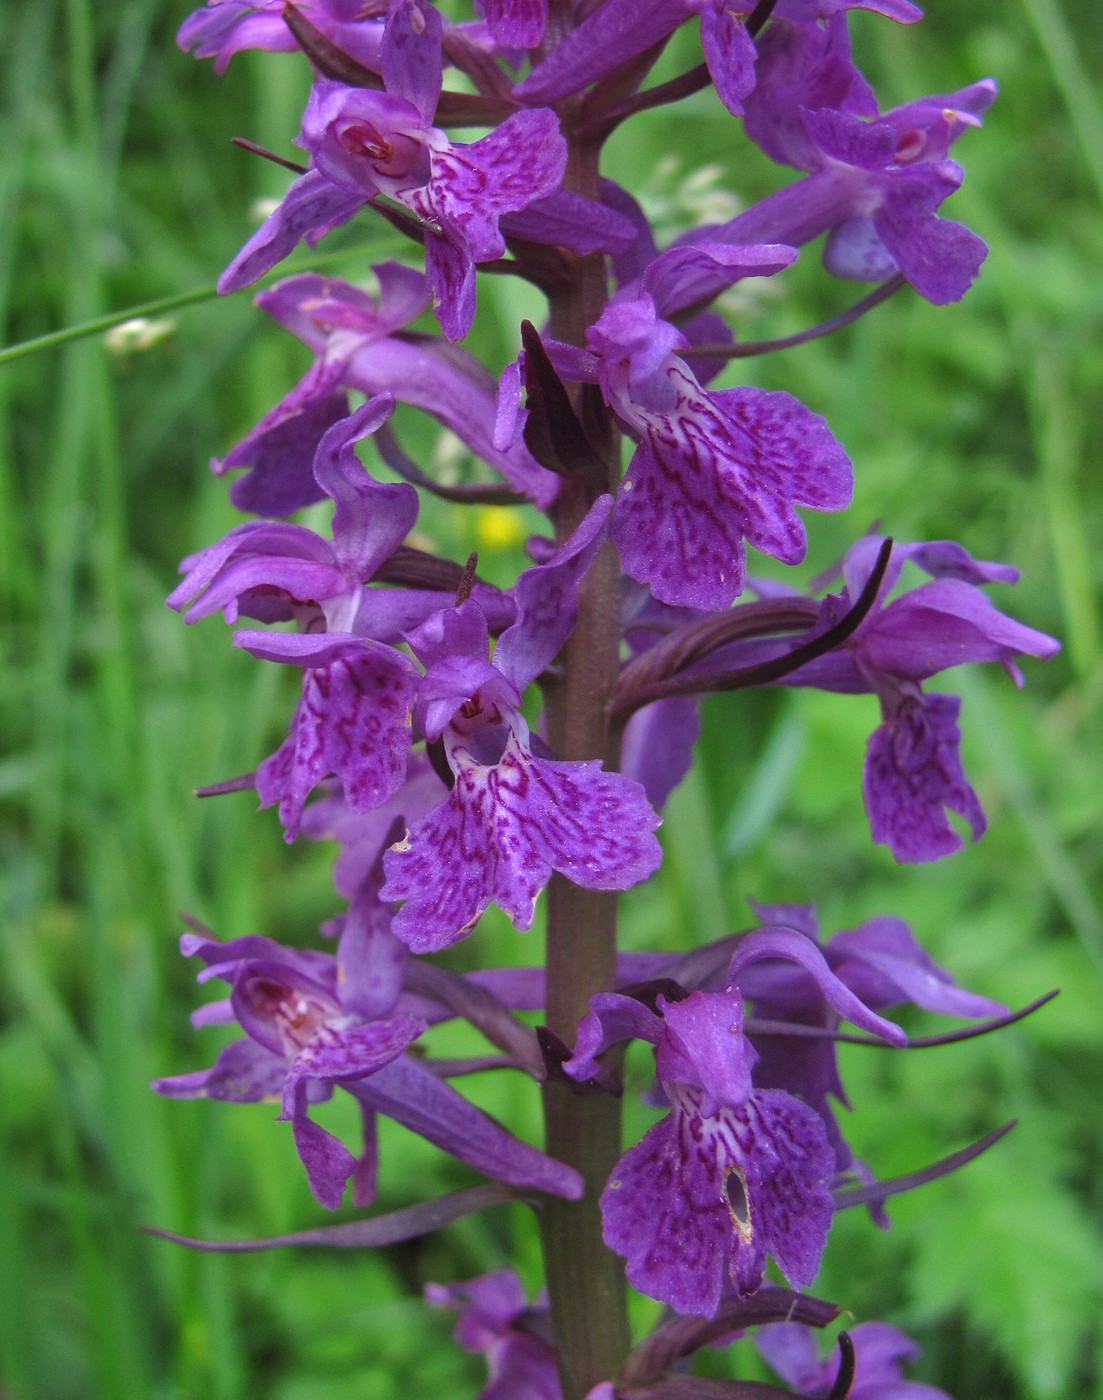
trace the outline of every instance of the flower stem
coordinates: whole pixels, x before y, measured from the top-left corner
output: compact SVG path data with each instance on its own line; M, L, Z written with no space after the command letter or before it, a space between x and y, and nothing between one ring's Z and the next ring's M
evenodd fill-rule
M579 1097L563 1084L548 1083L543 1090L547 1152L580 1171L587 1188L581 1202L549 1201L542 1213L542 1233L547 1284L563 1400L580 1400L594 1384L613 1377L629 1345L623 1265L603 1244L598 1197L621 1151L619 1102L608 1096ZM564 653L562 678L546 692L547 737L557 757L566 760L601 759L612 768L619 757L611 749L607 715L617 676L620 638L619 563L612 545L604 546L578 592L579 618ZM614 985L617 894L584 890L556 874L548 887L547 960L547 1019L550 1029L570 1044L591 996ZM550 327L555 337L582 345L587 327L599 316L608 291L602 257L582 258L568 290L550 300ZM573 530L595 496L614 487L613 481L581 481L565 479L553 514L560 540ZM598 147L571 140L568 120L563 120L571 147L567 186L594 199L598 193ZM616 431L610 415L591 401L585 405L588 432L607 462L616 463Z
M623 1263L603 1245L598 1198L621 1152L619 1100L606 1095L580 1097L563 1084L548 1083L544 1091L546 1151L581 1172L587 1189L581 1202L549 1201L542 1214L545 1267L563 1400L580 1400L597 1381L611 1378L629 1348ZM583 588L579 622L567 648L565 681L548 700L549 738L558 756L573 759L606 757L605 703L615 680L618 631L616 613L617 559L609 546L592 568ZM592 994L612 987L615 973L617 894L585 890L556 875L548 887L547 1016L549 1027L570 1045Z

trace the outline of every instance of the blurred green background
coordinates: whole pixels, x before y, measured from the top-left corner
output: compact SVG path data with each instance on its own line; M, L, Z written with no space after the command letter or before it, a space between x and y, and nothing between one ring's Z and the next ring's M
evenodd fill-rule
M937 309L902 294L838 337L733 368L725 381L786 388L827 417L857 464L856 502L844 519L812 518L808 577L874 519L900 538L959 537L975 555L1018 563L1022 584L992 591L1001 608L1062 638L1065 652L1048 666L1029 663L1022 695L998 671L950 677L965 698L965 763L992 821L980 845L934 867L903 869L869 843L858 778L874 702L800 693L731 696L709 703L697 769L667 810L662 876L625 899L626 944L687 946L750 922L743 900L817 900L827 931L894 911L965 985L1017 1005L1056 985L1059 1002L998 1038L905 1056L851 1049L842 1066L855 1108L844 1128L879 1176L912 1169L1016 1115L1020 1128L979 1164L895 1203L888 1235L853 1213L838 1221L815 1292L909 1328L926 1348L919 1373L960 1399L1103 1396L1100 979L1103 974L1100 551L1103 494L1091 475L1103 426L1103 108L1103 34L1085 0L932 0L925 24L908 29L860 12L852 18L858 52L885 106L994 74L1003 91L985 126L956 148L968 179L946 212L980 231L993 250L980 283L961 306ZM189 789L247 769L274 746L289 709L291 677L233 651L219 620L189 631L162 606L181 554L216 539L235 519L205 461L228 448L303 372L307 354L241 296L159 316L147 336L94 337L0 364L0 578L4 655L0 778L0 1388L9 1397L209 1400L474 1396L483 1368L447 1341L451 1321L420 1303L420 1287L516 1261L533 1288L540 1272L528 1217L513 1207L378 1255L289 1252L225 1258L193 1255L137 1233L142 1221L207 1236L244 1237L320 1223L285 1129L268 1106L163 1103L147 1080L211 1062L219 1032L193 1033L186 1016L201 998L176 951L179 910L191 910L228 938L254 930L305 944L334 909L325 849L283 846L272 812L256 817L248 794L199 804ZM238 134L288 154L308 82L301 58L245 54L222 79L176 50L172 34L189 7L152 0L14 2L6 4L0 241L0 340L9 345L134 304L207 289L250 230L254 201L280 195L287 176L228 144ZM782 180L705 93L618 133L608 159L666 231L726 214ZM828 281L810 250L792 274L729 299L738 331L749 337L789 334L848 305L857 289ZM381 1207L402 1205L469 1179L417 1139L396 1128L384 1134ZM442 550L480 548L488 571L507 577L524 524L432 510L421 528ZM495 369L512 356L518 314L539 315L539 300L499 281L482 295L476 341ZM352 277L398 249L395 235L367 220L341 235L330 267ZM540 932L521 938L492 916L458 960L535 961ZM535 1141L539 1128L529 1087L491 1076L472 1092ZM664 74L696 61L691 33L664 59ZM454 468L455 452L413 426L421 450ZM737 1363L719 1352L705 1363L717 1375Z

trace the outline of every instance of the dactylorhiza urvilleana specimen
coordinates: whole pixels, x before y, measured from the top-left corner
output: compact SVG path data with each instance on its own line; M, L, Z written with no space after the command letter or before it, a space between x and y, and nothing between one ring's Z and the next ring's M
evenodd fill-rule
M192 923L181 949L230 992L195 1019L241 1028L211 1068L157 1082L164 1095L278 1103L320 1205L373 1204L379 1114L397 1120L473 1170L472 1184L447 1196L336 1227L341 1243L392 1243L512 1199L531 1203L541 1224L548 1292L531 1303L509 1271L429 1290L430 1303L459 1310L458 1342L487 1356L494 1400L696 1396L687 1369L697 1348L738 1335L770 1361L780 1384L709 1381L707 1395L942 1395L901 1376L916 1347L893 1327L862 1318L832 1351L814 1339L840 1308L810 1295L835 1212L860 1204L882 1220L887 1197L964 1164L1003 1130L894 1182L852 1154L831 1104L847 1102L834 1051L839 1037L903 1048L908 1037L886 1013L902 1003L977 1023L924 1042L971 1036L1013 1019L1005 1007L957 985L891 913L823 937L813 904L754 905L754 926L688 952L618 952L615 895L650 878L660 865L659 812L690 766L703 694L779 684L877 696L882 716L855 768L874 838L902 861L935 861L964 845L949 812L980 838L986 818L959 756L961 702L929 684L952 666L998 662L1018 684L1020 658L1052 656L1056 642L1001 612L984 591L1017 575L949 540L905 543L866 533L818 586L754 579L760 555L796 569L807 552L802 510L842 511L851 499L853 465L822 416L784 391L710 386L740 348L717 309L719 294L748 279L780 277L821 234L827 275L878 284L836 322L845 324L904 286L936 305L960 299L985 258L982 240L938 211L963 179L949 147L976 126L996 94L991 80L884 111L850 56L849 10L876 10L872 23L912 24L920 12L906 0L491 0L459 20L423 0L214 0L185 21L180 42L222 69L241 48L298 51L315 76L297 140L305 155L285 197L223 273L225 293L248 286L341 224L382 218L410 242L410 260L365 267L363 285L306 272L266 286L257 303L313 352L309 372L215 467L248 520L185 560L170 602L190 623L220 612L251 656L295 671L300 693L281 743L249 774L206 791L254 790L288 837L336 841L335 887L344 904L317 950ZM729 222L686 230L662 249L634 195L602 172L603 143L628 117L710 87L749 141L796 176ZM529 564L506 589L412 541L425 495L457 503L536 506L549 524L528 542ZM479 271L527 279L547 298L544 325L521 324L512 362L487 367L462 345L478 314ZM493 903L523 932L544 895L546 965L454 971L445 950L471 937ZM539 1149L475 1107L456 1084L491 1067L528 1075L542 1092L547 1136ZM398 403L429 416L461 441L474 465L467 481L441 483L404 448L392 416ZM632 1039L653 1047L658 1120L638 1143L620 1140L620 1051ZM420 1039L450 1017L468 1020L488 1041L484 1055L442 1061ZM700 34L701 63L667 81L646 83L672 34L685 24ZM311 1109L339 1090L356 1100L364 1133L348 1144L319 1125ZM630 1344L624 1279L667 1307L658 1328Z

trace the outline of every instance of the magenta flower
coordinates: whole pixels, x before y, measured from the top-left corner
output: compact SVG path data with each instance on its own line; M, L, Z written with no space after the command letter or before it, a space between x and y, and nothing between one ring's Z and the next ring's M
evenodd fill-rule
M835 511L848 505L852 488L850 461L822 420L786 393L743 388L706 392L675 350L687 344L676 328L658 318L652 297L644 292L635 301L612 301L590 332L590 347L599 358L598 378L606 401L640 440L619 493L612 534L627 573L648 585L662 602L703 609L727 607L745 586L746 560L744 541L787 564L803 559L807 540L795 505ZM791 260L771 248L772 268Z
M366 947L366 932L355 923L343 932L338 956L288 949L264 937L248 937L225 943L188 933L181 939L183 954L200 958L205 966L199 980L218 977L232 984L230 1000L208 1005L194 1018L199 1025L238 1023L246 1035L223 1049L213 1068L154 1081L155 1090L172 1098L206 1097L233 1102L280 1101L316 1199L331 1210L339 1205L347 1182L353 1180L355 1204L367 1205L374 1195L377 1161L375 1116L382 1112L493 1179L574 1199L583 1189L576 1172L517 1139L404 1051L433 1022L455 1013L424 995L403 995L387 1016L367 1016L362 1008L374 997L375 962ZM329 1098L337 1086L359 1101L365 1142L359 1156L309 1118L309 1105Z
M564 1069L579 1080L594 1076L596 1056L615 1042L633 1036L656 1045L656 1072L673 1110L620 1158L601 1197L605 1243L627 1258L627 1276L634 1287L685 1314L712 1315L728 1287L747 1295L760 1285L769 1253L793 1285L804 1286L815 1277L831 1219L833 1158L823 1123L813 1110L787 1092L753 1089L751 1073L758 1056L743 1033L741 993L732 986L720 993L696 992L676 1004L658 997L659 1015L615 992L592 999L592 1010L580 1025L578 1048Z
M317 1201L328 1208L338 1207L348 1178L353 1177L357 1204L367 1204L374 1193L375 1167L374 1124L365 1116L365 1146L359 1159L352 1155L341 1141L309 1119L308 1103L330 1096L333 1087L374 1074L399 1057L425 1029L425 1022L404 1012L380 1020L362 1021L344 1009L336 959L323 954L299 953L262 938L249 938L223 944L187 933L180 942L184 956L199 956L208 967L202 978L217 976L232 982L233 993L222 1015L239 1023L247 1036L225 1047L212 1069L154 1081L154 1089L171 1097L207 1097L246 1103L279 1095L282 1101L281 1119L291 1122L297 1149Z
M473 600L433 618L409 640L427 672L418 689L417 721L430 744L439 740L455 785L445 802L409 830L404 841L385 855L384 901L407 900L393 927L416 953L440 949L468 933L491 902L498 902L521 930L531 926L536 897L555 870L589 889L625 889L652 874L662 854L653 832L659 821L638 784L618 773L604 773L600 762L559 762L538 752L520 710L522 689L552 661L575 623L577 586L603 540L611 501L600 499L571 539L546 563L526 571L516 585L519 619L502 634L490 663L486 617Z
M178 46L200 58L214 58L215 72L223 72L234 54L247 50L291 52L300 47L283 17L286 0L208 0L207 4L191 13L181 26L177 36ZM297 0L296 6L307 20L335 46L369 68L377 68L384 25L380 19L360 19L361 0Z
M968 128L975 127L997 93L994 81L985 80L952 94L929 97L878 115L863 80L849 67L849 53L840 19L823 34L816 26L777 27L764 56L761 83L748 103L748 131L770 156L811 172L806 178L770 196L728 223L693 236L723 242L780 241L802 246L827 230L824 265L837 276L878 281L900 272L926 300L939 305L960 299L971 284L988 250L982 240L964 226L936 216L942 202L960 186L964 172L946 155L951 144Z
M952 1400L942 1389L903 1378L902 1363L916 1359L920 1349L905 1333L887 1323L865 1322L847 1329L855 1354L854 1376L847 1394L848 1400ZM813 1328L790 1322L773 1324L756 1329L753 1335L756 1346L779 1376L810 1400L824 1400L831 1394L839 1368L839 1361L832 1355L820 1361Z
M1055 639L1012 620L997 610L978 586L993 581L1014 582L1018 572L1006 566L975 561L960 546L948 541L897 547L880 595L886 599L908 558L931 576L930 581L874 608L843 647L795 672L785 683L852 693L874 691L882 703L882 723L869 740L863 779L863 790L874 840L887 845L899 861L931 861L962 848L963 841L947 820L945 809L957 812L970 824L975 841L986 827L985 815L960 763L958 717L961 703L958 697L924 693L920 682L949 667L965 663L998 662L1019 685L1023 679L1014 661L1020 656L1051 657L1060 649ZM840 614L861 591L882 540L868 535L849 550L843 569L845 588L840 596L826 600L822 615L824 622Z
M547 1336L549 1321L546 1303L541 1297L528 1307L522 1282L511 1270L501 1269L456 1285L427 1284L424 1297L434 1307L451 1309L459 1313L453 1339L467 1351L484 1354L488 1370L488 1383L477 1400L561 1400L553 1346Z
M372 268L380 289L377 297L338 279L305 274L283 280L257 296L257 304L313 351L314 362L302 380L214 469L220 474L245 466L250 472L231 487L231 498L240 509L281 517L325 497L311 466L315 449L327 428L348 414L347 397L349 389L371 397L384 393L433 417L518 492L546 506L559 488L556 476L538 465L521 442L503 450L495 446L496 386L490 373L467 352L406 329L429 305L430 289L423 274L390 261Z

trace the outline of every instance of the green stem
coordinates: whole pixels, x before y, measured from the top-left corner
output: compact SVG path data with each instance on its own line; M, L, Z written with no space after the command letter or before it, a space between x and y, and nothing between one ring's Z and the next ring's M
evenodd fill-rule
M603 1245L598 1198L621 1152L620 1103L609 1096L579 1097L562 1084L547 1084L544 1093L546 1148L551 1155L575 1167L585 1180L585 1195L580 1202L551 1201L542 1211L542 1232L547 1285L563 1400L580 1400L594 1384L613 1377L629 1345L623 1263ZM600 758L611 768L618 758L606 718L617 676L620 638L619 567L615 550L607 544L579 589L579 620L565 649L563 681L547 691L548 741L559 758L573 760ZM570 1044L593 994L611 988L615 977L617 894L584 890L556 874L548 888L547 965L547 1021L550 1028ZM608 290L602 257L580 259L569 289L551 301L551 334L579 345L604 304ZM613 481L565 482L554 514L559 539L571 533L594 497L614 485ZM567 187L596 198L598 187L598 147L572 142ZM616 462L616 431L609 413L587 404L587 428L608 461Z
M75 341L103 333L132 319L152 317L217 298L218 294L214 286L204 289L176 295L98 316L86 321L35 337L0 349L0 366L31 354L62 346Z

